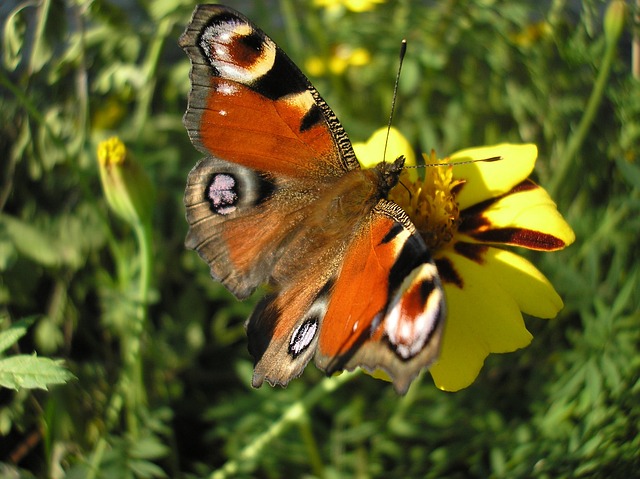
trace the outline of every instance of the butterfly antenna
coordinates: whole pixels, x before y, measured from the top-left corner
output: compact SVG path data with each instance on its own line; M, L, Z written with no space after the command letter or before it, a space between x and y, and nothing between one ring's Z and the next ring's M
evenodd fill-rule
M391 127L393 119L397 96L399 81L404 58L406 53L407 45L406 39L402 39L399 57L399 64L394 86L393 93L391 108L387 128L387 135L386 135L383 153L383 162L386 161L386 154L390 132Z
M419 167L430 167L453 166L457 166L474 163L485 162L490 162L499 161L504 158L500 156L495 156L493 157L478 159L468 160L457 162L430 163L426 163L423 165L409 166L406 168Z

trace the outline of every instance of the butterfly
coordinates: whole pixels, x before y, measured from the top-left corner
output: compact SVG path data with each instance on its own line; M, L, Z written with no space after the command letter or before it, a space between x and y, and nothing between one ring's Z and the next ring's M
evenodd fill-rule
M191 61L191 87L184 123L193 145L206 156L189 172L184 200L189 228L185 243L209 264L211 275L239 299L247 298L263 283L271 288L245 323L249 351L254 359L253 387L260 387L265 380L272 385L285 385L300 375L311 358L327 375L359 367L371 372L381 369L387 373L397 391L404 394L415 377L436 359L443 331L445 311L444 295L437 269L424 242L404 210L388 199L388 192L398 183L404 157L363 170L339 120L302 72L266 34L239 12L221 5L199 5L179 42Z

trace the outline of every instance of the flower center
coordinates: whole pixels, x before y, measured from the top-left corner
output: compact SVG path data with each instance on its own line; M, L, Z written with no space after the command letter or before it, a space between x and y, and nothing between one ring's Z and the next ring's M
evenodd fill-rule
M463 180L453 180L453 166L448 166L430 166L426 167L424 180L411 180L407 169L403 170L400 178L400 182L390 193L390 199L395 202L406 211L430 250L434 253L448 244L453 237L459 224L459 209L453 190L463 182ZM430 165L441 163L447 163L448 159L437 159L433 150L430 156L423 154L426 163Z

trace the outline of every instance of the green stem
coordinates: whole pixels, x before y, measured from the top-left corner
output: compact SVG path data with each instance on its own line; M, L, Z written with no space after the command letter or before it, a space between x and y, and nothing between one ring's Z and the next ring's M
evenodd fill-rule
M326 476L321 456L319 450L318 444L313 434L308 413L305 411L299 422L299 428L301 436L305 445L311 468L313 472L313 476L319 478L323 478Z
M610 41L606 43L605 55L599 70L597 78L584 113L577 128L569 140L566 149L560 154L561 160L547 188L552 198L556 198L560 188L565 186L568 173L575 167L575 158L586 138L590 128L595 119L604 95L604 90L608 80L611 68L616 51L616 42Z
M301 58L303 45L304 44L300 30L300 23L298 15L301 13L296 13L296 8L298 12L300 12L300 6L293 5L290 0L280 0L280 11L283 19L283 23L287 40L287 47L291 50L293 58Z
M116 388L116 392L112 396L105 413L105 434L102 435L98 441L89 462L87 474L85 479L94 479L99 472L101 463L108 444L106 438L106 432L111 430L112 427L117 423L123 403L124 394L122 390L122 382L119 382Z
M134 225L134 230L138 244L140 267L137 304L135 317L131 329L122 334L123 373L115 389L105 414L105 434L114 427L124 406L128 431L133 439L139 436L138 411L147 401L143 378L141 343L147 317L148 300L151 283L151 275L153 263L152 248L152 230L150 221L139 222ZM88 465L87 478L94 479L98 473L103 456L107 446L107 442L104 436L97 443ZM122 261L126 261L116 248L116 254Z
M139 93L139 100L133 118L134 131L140 132L145 122L149 115L150 106L155 92L156 78L156 74L162 48L165 40L170 33L173 25L173 21L169 16L160 21L157 27L156 34L152 40L149 48L147 57L143 68L145 81L144 86Z
M233 459L224 464L221 468L213 472L208 478L213 479L222 479L235 476L241 471L245 472L254 466L263 451L270 442L284 432L292 425L304 420L306 414L319 400L331 393L339 387L354 378L356 374L343 372L340 376L324 379L304 397L292 403L279 419L272 424L268 429L247 446Z
M88 469L86 474L85 479L95 479L99 471L99 467L103 456L107 446L107 442L105 438L101 437L98 442L95 448L90 461L88 465Z
M153 261L152 250L152 233L151 224L149 220L134 224L134 230L138 244L140 269L136 314L131 333L127 338L123 338L126 345L123 349L126 356L124 360L125 364L125 376L128 380L126 391L127 403L127 420L130 434L135 438L138 434L137 412L140 406L146 404L147 400L142 371L142 358L141 349L142 337L147 320L147 313L149 293L151 284L151 274Z
M35 70L39 70L43 65L41 58L41 51L44 38L45 29L51 4L51 0L43 0L41 3L37 11L37 19L33 41L33 46L29 60L29 64L28 71L30 76ZM36 65L36 61L37 59L40 63Z

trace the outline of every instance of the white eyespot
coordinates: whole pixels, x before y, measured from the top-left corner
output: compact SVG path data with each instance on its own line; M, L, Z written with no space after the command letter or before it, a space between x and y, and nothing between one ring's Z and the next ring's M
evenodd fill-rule
M289 352L294 358L298 356L307 349L314 339L318 328L318 322L315 317L306 320L299 326L295 329L291 337L289 347Z
M319 327L327 311L328 307L327 297L326 293L320 293L313 302L304 316L303 320L299 326L295 329L290 338L288 352L294 359L304 353L303 359L308 359L313 352L311 348L317 341Z
M434 264L426 263L413 270L404 280L391 302L385 320L385 332L390 342L395 348L398 355L405 359L409 359L419 353L425 346L440 321L443 301L443 292L437 279L437 270ZM425 285L430 285L427 297L423 297Z

